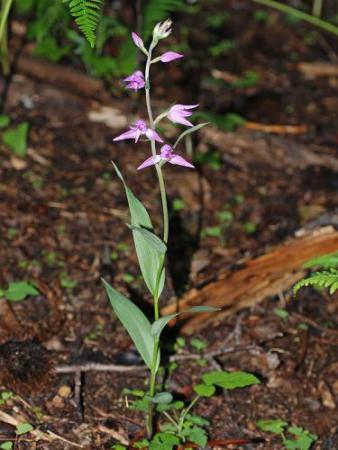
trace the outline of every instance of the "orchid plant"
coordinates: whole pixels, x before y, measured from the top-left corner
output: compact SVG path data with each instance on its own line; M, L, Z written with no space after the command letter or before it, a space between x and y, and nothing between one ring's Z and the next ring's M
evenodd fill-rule
M136 120L127 131L114 138L115 142L127 140L132 140L136 143L142 138L150 142L151 155L136 168L140 170L153 166L157 175L160 190L163 218L163 238L159 237L155 234L149 214L141 202L128 187L120 171L113 162L115 170L124 185L130 210L131 222L130 227L132 232L141 272L146 285L153 299L154 319L152 324L142 311L129 299L124 296L103 280L105 288L115 313L126 329L140 354L150 371L148 392L145 398L147 405L147 413L146 424L148 437L153 436L154 406L159 403L163 404L172 402L172 395L167 392L156 392L156 377L161 363L160 337L164 328L178 313L160 317L159 300L165 284L165 262L169 233L169 218L163 170L166 163L191 169L195 166L175 151L182 138L206 125L206 122L195 126L186 118L191 116L197 104L192 105L176 104L154 118L150 94L150 68L156 63L168 63L183 58L182 54L172 51L168 51L157 57L152 54L161 40L169 36L171 32L172 20L167 20L155 26L150 46L147 50L143 41L136 33L132 33L133 42L146 57L145 71L138 70L123 80L126 88L136 91L145 89L145 99L148 116L147 121L140 119ZM180 134L173 145L166 143L156 130L157 125L165 118L175 124L183 125L189 127ZM216 311L218 308L199 306L182 312L205 312ZM161 149L157 150L157 144L161 144Z

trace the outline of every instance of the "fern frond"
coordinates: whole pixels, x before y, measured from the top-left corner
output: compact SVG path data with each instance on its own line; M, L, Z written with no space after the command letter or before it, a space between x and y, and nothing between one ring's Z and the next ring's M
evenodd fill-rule
M82 32L93 49L95 45L96 37L95 33L100 19L102 7L104 0L62 0L65 2L69 3L69 7L71 15L75 18L75 21Z
M334 268L338 267L338 252L333 252L335 253L326 254L312 259L307 262L302 266L305 268L311 268L316 266L320 266L320 267L325 269Z
M304 287L311 286L318 288L328 288L331 296L334 292L338 290L338 269L332 268L329 270L317 272L308 277L301 280L293 287L294 294L297 294L300 288Z
M146 0L142 11L143 15L143 36L146 41L149 38L156 23L160 22L167 19L174 11L185 5L185 0Z

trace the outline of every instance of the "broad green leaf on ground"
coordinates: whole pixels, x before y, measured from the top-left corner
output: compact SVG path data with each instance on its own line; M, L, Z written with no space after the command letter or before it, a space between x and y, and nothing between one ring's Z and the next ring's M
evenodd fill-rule
M137 255L144 280L149 290L153 296L157 295L159 297L163 289L165 276L165 272L163 262L164 257L163 253L158 251L158 247L146 237L138 230L134 229L132 231ZM127 197L131 218L131 225L138 228L145 229L151 232L153 228L148 212L143 205L134 195L127 185L121 173L115 164L113 163L114 168L118 176L124 185L125 190Z
M16 128L12 128L3 133L2 139L4 144L10 148L14 154L20 157L25 157L27 152L27 141L29 126L27 122L20 123Z
M102 280L110 301L115 313L127 331L144 361L147 366L151 369L154 347L154 339L151 333L151 325L149 321L140 309L131 301L116 290L104 280Z
M175 436L169 433L157 433L151 442L149 448L149 450L172 450L176 445L180 444L180 439Z
M203 397L211 397L215 392L215 388L213 385L199 384L194 386L194 391L199 395Z
M207 444L207 440L208 441L206 432L203 428L196 426L194 426L194 427L186 429L182 434L186 437L188 441L190 441L196 444L201 448L205 448Z
M39 292L34 285L28 282L24 281L17 281L19 282L14 282L10 283L8 289L4 291L4 295L7 300L12 301L19 301L23 300L28 296L34 296L39 295Z
M215 371L204 374L202 378L205 383L209 385L215 385L227 389L232 389L241 388L260 383L258 378L252 374L240 371L234 372L218 371Z
M197 306L188 309L179 313L175 313L162 317L154 322L151 327L151 331L152 335L158 338L159 338L163 330L168 323L174 318L184 313L194 313L211 312L215 312L220 310L220 308L209 306Z
M33 426L29 423L21 423L16 426L16 431L15 431L17 435L22 435L27 433L33 430L34 429Z
M257 427L261 430L267 432L278 433L282 433L286 427L287 427L288 423L280 419L270 419L266 420L260 420L256 422Z

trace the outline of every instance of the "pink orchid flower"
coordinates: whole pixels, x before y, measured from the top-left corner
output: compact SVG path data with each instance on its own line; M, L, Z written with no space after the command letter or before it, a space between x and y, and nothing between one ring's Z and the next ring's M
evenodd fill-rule
M173 61L180 58L184 57L184 55L173 51L170 51L166 52L160 56L160 61L165 63Z
M160 155L152 156L144 161L136 170L140 170L150 166L155 165L162 161L167 162L171 164L178 165L190 168L194 168L194 166L182 157L174 153L172 147L166 144L161 147L161 151Z
M194 105L186 105L178 104L171 107L167 115L167 118L174 123L177 123L192 127L194 125L185 118L190 116L194 113L193 112L188 110L195 108L199 106L198 104Z
M145 87L145 81L144 76L142 72L138 70L139 71L136 71L131 75L123 80L124 83L126 83L126 88L135 90L136 91Z
M147 127L146 123L142 120L138 120L133 124L131 125L129 130L114 138L113 141L118 141L130 139L135 139L135 144L141 136L141 135L145 135L149 140L153 140L162 143L163 141L161 137L159 136L157 132Z

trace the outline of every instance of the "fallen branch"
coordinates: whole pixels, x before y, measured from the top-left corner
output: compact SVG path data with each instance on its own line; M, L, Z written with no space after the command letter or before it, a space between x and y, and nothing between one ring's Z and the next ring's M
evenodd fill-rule
M223 308L218 314L208 313L191 316L183 323L182 331L188 334L196 332L212 323L219 322L225 317L245 308L251 307L274 295L291 288L305 273L301 266L311 258L328 253L338 251L338 232L329 226L290 240L258 258L248 261L236 270L225 270L219 274L216 280L199 289L191 289L178 303L172 303L161 310L162 314L167 315L199 305L211 305Z

